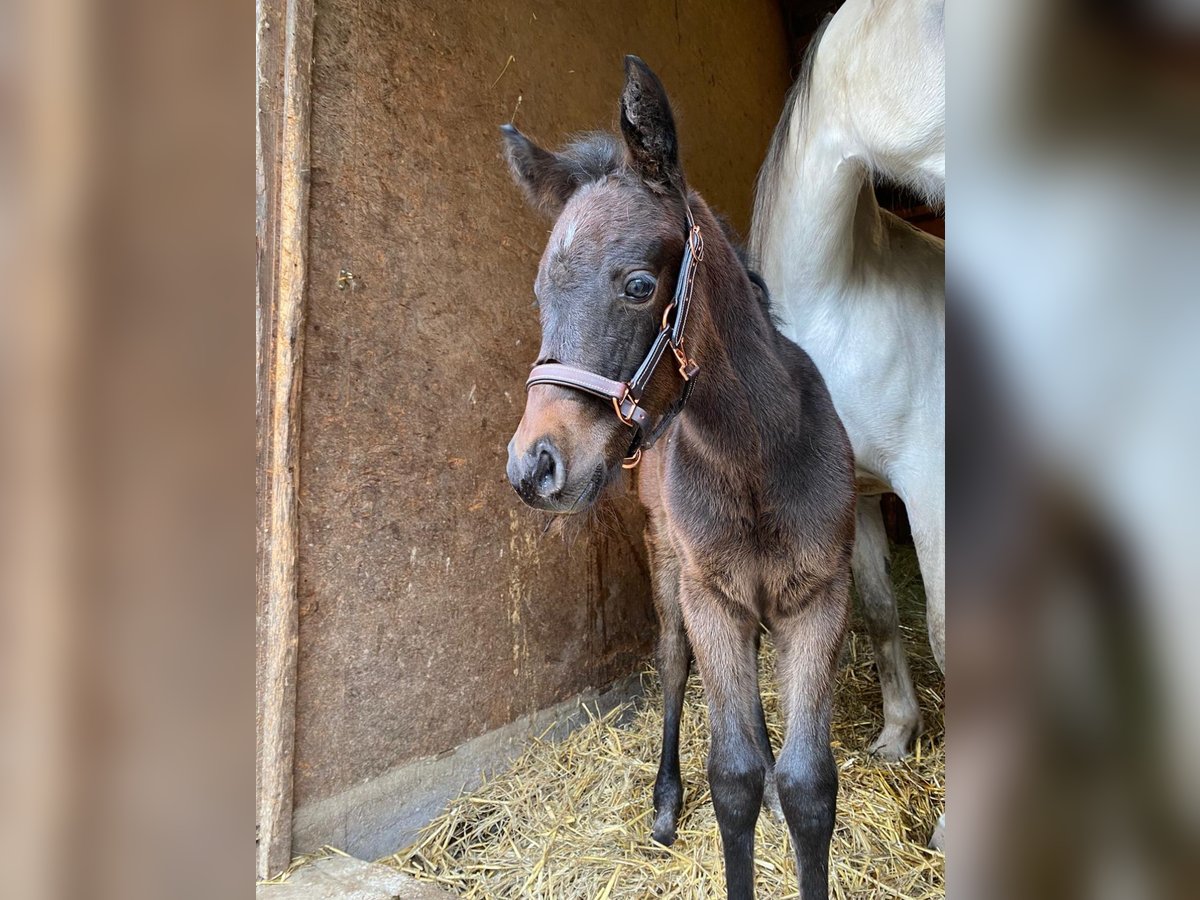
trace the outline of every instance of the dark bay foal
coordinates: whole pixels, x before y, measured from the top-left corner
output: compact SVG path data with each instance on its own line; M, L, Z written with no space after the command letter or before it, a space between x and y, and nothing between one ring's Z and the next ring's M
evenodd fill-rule
M645 454L639 488L647 508L656 605L661 625L658 659L665 695L664 748L654 794L656 840L673 842L682 803L678 747L684 689L693 652L702 676L713 730L708 775L723 843L729 897L752 898L754 829L771 771L794 844L803 900L827 898L829 845L834 825L838 775L828 741L835 670L847 618L855 502L852 451L822 378L807 355L774 328L762 284L750 275L704 201L684 186L672 113L662 84L640 59L628 57L621 106L622 141L610 135L589 135L556 154L540 148L509 126L504 127L505 151L516 180L536 208L556 220L535 281L542 326L541 354L530 378L525 413L509 446L508 477L524 501L537 508L563 514L588 508L610 481ZM787 737L776 762L769 743L756 679L760 623L769 626L779 652L777 669Z

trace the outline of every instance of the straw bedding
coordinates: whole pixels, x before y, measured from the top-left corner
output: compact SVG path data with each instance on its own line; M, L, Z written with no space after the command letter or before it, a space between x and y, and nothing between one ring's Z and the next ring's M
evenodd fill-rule
M540 898L594 900L626 898L724 898L720 840L705 776L708 732L702 689L695 673L689 684L681 741L685 802L676 843L668 849L651 842L652 792L661 740L661 695L654 675L646 674L647 701L629 703L585 725L560 744L536 740L511 768L453 802L412 846L382 861L469 898ZM840 898L944 898L944 856L923 846L944 803L944 762L941 675L932 659L925 634L923 594L912 548L896 548L892 569L905 641L926 727L912 758L889 764L869 757L865 750L882 725L881 704L869 641L858 621L854 621L840 675L832 743L840 774L837 824L831 852L831 895ZM764 810L756 834L756 882L760 897L793 898L799 896L786 827ZM778 749L782 742L769 641L764 641L762 686L773 745Z

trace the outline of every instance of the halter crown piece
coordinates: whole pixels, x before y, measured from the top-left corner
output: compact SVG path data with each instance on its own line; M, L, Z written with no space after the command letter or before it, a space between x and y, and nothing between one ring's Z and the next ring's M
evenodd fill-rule
M610 401L619 420L634 429L634 435L622 467L634 468L641 461L642 451L652 447L683 408L691 391L699 366L687 354L684 343L685 331L698 263L703 259L704 245L700 229L694 220L685 195L684 204L687 223L686 240L673 298L664 312L660 330L633 376L627 381L616 381L586 370L558 363L535 364L526 383L527 390L535 384L553 384L579 390ZM639 405L645 390L668 349L672 350L683 384L680 396L651 428L649 414Z

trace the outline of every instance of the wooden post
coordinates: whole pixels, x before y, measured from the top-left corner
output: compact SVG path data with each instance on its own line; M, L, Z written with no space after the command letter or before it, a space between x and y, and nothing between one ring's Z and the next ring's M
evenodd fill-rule
M256 510L257 514L256 733L256 877L271 877L287 867L291 857L298 618L297 569L300 405L307 261L313 0L256 0L256 232L258 256L256 310Z

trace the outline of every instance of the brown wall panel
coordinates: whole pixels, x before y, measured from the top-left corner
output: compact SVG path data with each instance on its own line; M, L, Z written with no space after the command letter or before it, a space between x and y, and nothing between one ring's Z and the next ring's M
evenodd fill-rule
M572 131L614 126L624 53L641 54L662 76L676 103L684 158L691 182L743 232L748 228L753 182L788 85L785 42L775 2L422 3L399 0L318 0L313 71L309 287L303 383L300 497L300 630L295 783L296 807L332 796L418 756L435 754L519 716L629 672L651 647L654 632L639 514L629 498L601 531L542 535L543 518L523 508L504 479L505 446L522 412L524 378L537 350L538 328L530 289L548 226L525 208L500 159L497 125L510 120L538 139L554 143Z

